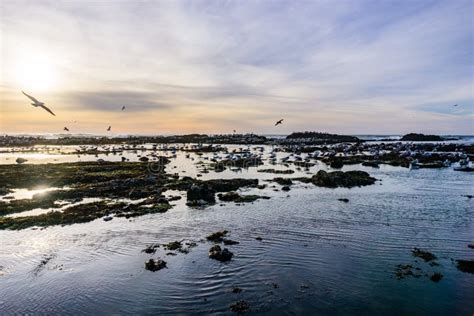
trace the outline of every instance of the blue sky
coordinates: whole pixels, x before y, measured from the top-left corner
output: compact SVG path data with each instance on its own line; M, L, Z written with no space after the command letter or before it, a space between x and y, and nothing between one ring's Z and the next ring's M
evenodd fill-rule
M233 131L268 133L287 133L299 130L314 130L341 133L393 133L418 132L448 134L473 134L474 102L473 35L473 1L454 1L3 1L1 5L2 63L2 131L36 131L53 132L74 117L78 118L77 132L98 132L104 127L103 116L122 133L174 133L197 132L216 133ZM59 113L56 122L47 116L30 114L33 110L18 92L21 88L39 96ZM116 109L126 104L129 117L125 120ZM272 122L285 117L285 124L275 129Z

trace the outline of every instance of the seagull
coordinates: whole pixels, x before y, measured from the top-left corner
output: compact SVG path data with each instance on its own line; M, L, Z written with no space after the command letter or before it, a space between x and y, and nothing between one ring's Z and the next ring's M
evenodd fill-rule
M126 109L125 105L124 107L123 105L121 110L124 111Z
M110 131L111 130L111 126L110 125L107 129L107 131Z
M459 104L456 104L452 106L456 107L459 106L457 105Z
M44 102L41 102L39 101L35 98L34 97L27 94L23 91L21 92L27 97L35 103L30 103L35 107L41 107L48 112L54 116L56 115L49 109L49 108L44 105Z
M64 127L63 130L69 132L69 129L66 127Z
M275 123L275 126L280 125L278 124L282 124L283 120L284 119L281 119Z

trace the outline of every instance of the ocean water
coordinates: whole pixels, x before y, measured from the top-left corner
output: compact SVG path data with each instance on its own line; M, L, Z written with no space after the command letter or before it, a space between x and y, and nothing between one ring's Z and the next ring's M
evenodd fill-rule
M202 175L202 179L223 178L258 178L269 186L264 189L242 189L241 193L253 193L271 197L251 204L237 205L233 203L218 204L202 209L186 207L184 192L169 192L165 194L184 196L168 212L129 219L115 218L108 223L100 219L89 223L16 231L0 230L0 314L67 314L72 315L109 314L200 315L205 314L230 315L229 305L241 299L251 304L248 314L285 315L472 315L474 311L474 275L458 271L454 259L474 260L474 250L466 246L474 242L474 200L464 196L474 194L472 173L454 172L452 168L412 170L382 165L379 169L357 165L345 166L342 170L365 170L379 180L375 185L349 189L329 189L301 183L294 184L289 192L273 191L281 186L267 180L281 175L255 172L267 166ZM19 156L29 159L28 163L57 163L65 161L106 159L120 161L121 155L81 155L51 154L39 153L0 153L0 164L12 163ZM229 238L241 243L227 247L235 254L231 262L223 263L209 259L207 253L212 244L203 240L208 234L223 229L230 230ZM140 251L149 244L170 242L175 240L197 241L197 246L187 254L168 255L160 248L154 256ZM195 177L200 172L196 164L202 157L192 154L189 159L180 151L167 168L168 172ZM430 276L434 272L443 273L443 279L435 284L428 277L397 279L394 272L398 264L411 264ZM293 169L296 173L284 177L307 176L321 170L331 170L326 164L319 163L307 170L279 165L270 167L280 169ZM412 256L413 246L429 251L437 256L438 266L432 266ZM167 261L169 268L154 272L144 270L144 262L157 256ZM123 155L134 161L143 153L130 151ZM28 192L18 191L19 197L32 197ZM242 293L231 293L234 286L242 288ZM265 145L265 158L273 148ZM277 152L278 159L289 154ZM348 203L340 202L340 197L349 199Z

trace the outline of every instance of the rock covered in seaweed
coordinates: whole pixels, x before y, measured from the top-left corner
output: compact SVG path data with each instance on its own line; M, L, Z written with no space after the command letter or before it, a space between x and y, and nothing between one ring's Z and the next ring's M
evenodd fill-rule
M365 186L370 185L375 183L376 179L370 176L367 172L361 171L349 171L345 172L341 171L327 172L321 169L318 173L311 178L311 182L317 186L333 188L340 187L344 187L349 188L359 186Z
M209 258L214 259L219 261L224 262L231 260L233 256L233 253L231 252L226 248L222 249L219 245L213 245L209 250Z

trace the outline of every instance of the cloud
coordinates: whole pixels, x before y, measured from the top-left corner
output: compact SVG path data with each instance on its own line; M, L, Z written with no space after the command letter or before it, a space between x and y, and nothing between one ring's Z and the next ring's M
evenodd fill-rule
M156 95L152 93L119 91L91 91L89 92L82 92L68 93L65 97L70 100L73 104L77 104L80 109L104 111L121 111L122 106L126 106L127 112L138 112L150 110L161 110L170 108L171 105L157 101L156 99Z
M83 107L94 110L113 111L122 104L138 113L159 110L199 113L203 118L219 114L223 130L240 119L258 132L260 122L285 114L294 117L295 123L287 130L321 125L335 130L394 131L406 122L406 117L414 117L435 130L445 118L444 129L472 131L464 116L473 112L444 113L442 104L463 103L466 109L473 106L473 45L472 1L360 1L151 1L96 2L93 6L73 1L38 1L4 2L1 26L5 75L2 80L8 86L12 85L8 79L14 70L9 68L22 52L46 51L63 77L57 88L74 109ZM393 113L399 113L392 120L386 118ZM344 114L343 124L337 119Z

